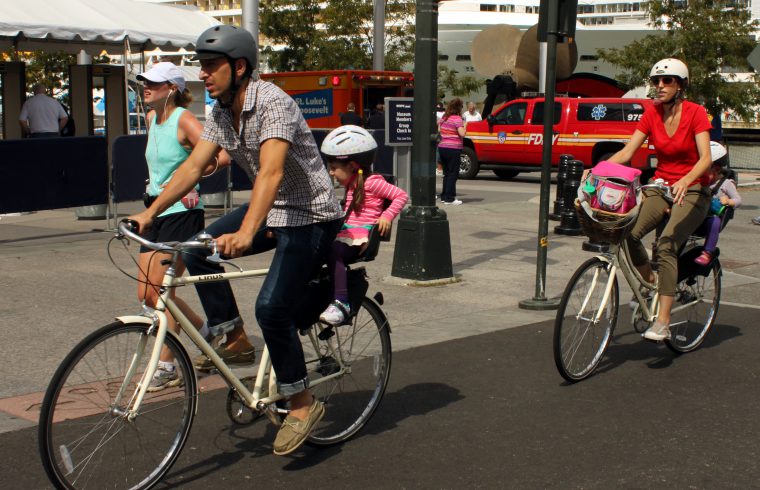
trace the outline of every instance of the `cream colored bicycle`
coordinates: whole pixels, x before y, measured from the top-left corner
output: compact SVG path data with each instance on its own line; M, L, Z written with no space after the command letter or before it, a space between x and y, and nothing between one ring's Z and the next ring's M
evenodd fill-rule
M565 288L555 320L554 341L554 358L557 369L567 381L576 382L585 379L597 369L612 338L619 314L619 290L617 272L621 272L634 294L632 320L634 328L643 333L657 317L659 298L656 284L645 281L633 265L624 236L620 235L616 243L598 247L599 254L583 263L575 272ZM677 353L691 352L699 347L714 324L720 300L722 270L717 251L711 263L706 266L695 265L694 260L701 253L703 237L693 234L680 250L678 260L678 279L670 323L671 337L665 344ZM657 188L669 193L669 188L660 181L640 188ZM630 232L633 223L626 223L625 235Z
M172 300L169 293L174 287L207 282L265 276L268 270L235 271L211 276L175 276L175 264L183 251L195 248L214 249L214 242L209 235L183 243L152 243L135 234L128 223L122 222L115 238L124 242L133 241L166 254L170 265L162 282L160 306L154 310L144 308L139 315L124 316L92 333L79 343L63 361L51 380L42 404L39 428L39 447L44 467L52 483L60 488L77 489L129 488L144 489L154 486L173 465L187 440L198 405L199 384L187 350L177 335L167 330L166 311L170 311L191 342L209 357L228 386L227 413L234 423L246 424L264 416L277 425L287 411L286 399L279 393L267 349L263 350L255 377L239 378L233 373ZM359 288L360 300L344 324L336 327L316 322L322 304L314 306L313 321L299 328L312 393L326 404L326 414L306 442L316 445L331 445L345 441L361 429L370 419L380 403L389 379L391 363L390 325L380 307L383 301L380 292L372 299L365 297L367 286L364 268L350 270L349 289ZM171 350L179 376L179 385L154 393L146 391L158 364L160 351L164 345ZM318 273L310 286L311 291L323 288L325 277Z

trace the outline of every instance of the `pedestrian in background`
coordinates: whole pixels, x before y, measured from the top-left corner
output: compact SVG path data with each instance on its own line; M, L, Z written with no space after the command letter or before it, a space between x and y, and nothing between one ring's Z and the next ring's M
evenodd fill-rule
M352 102L347 103L347 108L346 112L340 114L340 119L341 125L354 125L362 127L364 125L361 117L355 112L356 110L355 104Z
M463 116L465 127L466 129L467 123L471 122L481 121L482 117L480 113L476 109L476 105L472 102L467 102L467 109L464 113Z
M442 117L445 112L445 106L442 101L436 104L436 124L439 124ZM443 168L437 145L436 148L436 176L443 176ZM437 138L437 143L440 143L440 132Z
M464 123L461 116L463 106L462 99L454 98L448 104L444 113L438 124L441 140L438 147L444 173L441 200L444 205L461 205L463 201L456 199L456 182L458 178L464 136L465 132Z
M47 95L43 84L35 84L33 87L33 96L25 102L20 113L19 122L22 131L22 135L26 137L38 138L59 137L61 131L66 125L68 121L68 117L62 106L58 101Z
M378 103L375 111L369 118L367 122L367 128L377 130L385 130L385 125L384 104Z
M152 108L147 114L148 136L145 154L149 175L149 181L145 196L145 204L148 208L165 187L199 141L203 127L194 115L186 109L193 100L183 75L177 66L169 62L159 62L146 72L137 75L137 79L144 84L144 102ZM181 241L188 239L204 229L204 206L196 185L187 195L157 216L151 228L144 236L152 242ZM157 308L162 280L169 266L161 261L166 255L141 246L138 265L138 298L151 308ZM178 385L182 382L175 368L174 359L169 349L163 346L158 367L148 387L148 392L154 392ZM213 340L208 327L198 315L172 290L169 295L207 340ZM216 171L220 158L223 167L229 165L230 159L227 153L222 150L206 173L210 174ZM167 311L166 313L169 329L178 334L180 330L175 318ZM184 263L179 259L176 268L177 276L181 276L185 268Z

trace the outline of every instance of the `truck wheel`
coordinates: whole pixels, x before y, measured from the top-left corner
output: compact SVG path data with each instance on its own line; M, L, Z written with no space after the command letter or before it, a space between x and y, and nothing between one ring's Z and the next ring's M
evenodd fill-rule
M461 154L460 161L459 178L464 179L472 179L476 177L479 171L479 166L477 156L474 150L468 147L464 147Z
M493 172L498 178L503 180L507 180L511 179L515 177L520 173L516 170L504 169L493 170Z

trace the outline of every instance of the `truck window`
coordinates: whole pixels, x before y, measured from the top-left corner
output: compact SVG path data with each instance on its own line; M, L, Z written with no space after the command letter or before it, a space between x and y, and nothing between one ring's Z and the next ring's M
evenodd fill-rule
M636 122L640 120L645 110L642 104L636 103L623 103L623 110L625 121Z
M494 124L520 125L524 123L525 117L527 110L527 103L521 102L509 105L504 108L494 117Z
M544 121L544 112L545 102L539 102L534 105L533 116L531 120L531 124L536 125L543 125ZM562 113L562 104L558 102L555 102L554 109L554 120L553 124L557 124L561 121Z
M627 104L608 102L610 103L579 103L578 108L577 117L578 121L597 122L619 122L626 121L623 105L631 106L640 104Z

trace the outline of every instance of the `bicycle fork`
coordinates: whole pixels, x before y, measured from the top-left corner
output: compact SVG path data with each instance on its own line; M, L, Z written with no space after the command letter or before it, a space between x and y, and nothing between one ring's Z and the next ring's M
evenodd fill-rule
M603 296L598 308L594 314L594 318L589 318L594 325L598 324L602 316L605 309L611 293L617 268L617 266L611 263L608 263L609 271L609 278L605 287ZM594 272L594 276L592 280L591 285L585 297L577 315L575 320L584 320L588 319L584 315L585 310L591 300L600 277L601 269L597 268Z

